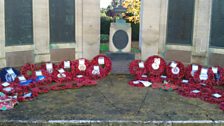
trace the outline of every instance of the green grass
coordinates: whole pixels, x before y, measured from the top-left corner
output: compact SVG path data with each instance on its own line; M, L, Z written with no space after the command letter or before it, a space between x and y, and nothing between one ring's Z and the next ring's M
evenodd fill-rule
M109 47L108 43L103 43L101 44L100 45L100 52L104 52L109 51Z

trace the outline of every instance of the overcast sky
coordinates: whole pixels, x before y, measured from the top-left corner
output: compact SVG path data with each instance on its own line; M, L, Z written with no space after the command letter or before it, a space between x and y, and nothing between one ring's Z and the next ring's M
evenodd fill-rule
M110 5L112 0L100 0L100 8L107 8L108 6L109 5Z

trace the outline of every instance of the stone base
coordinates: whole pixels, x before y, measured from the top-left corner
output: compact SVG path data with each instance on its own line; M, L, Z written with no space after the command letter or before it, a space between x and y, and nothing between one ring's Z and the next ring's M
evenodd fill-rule
M135 55L131 53L113 53L109 52L105 54L109 57L110 57L110 58L112 61L112 73L117 74L129 74L129 65L131 61L135 59Z

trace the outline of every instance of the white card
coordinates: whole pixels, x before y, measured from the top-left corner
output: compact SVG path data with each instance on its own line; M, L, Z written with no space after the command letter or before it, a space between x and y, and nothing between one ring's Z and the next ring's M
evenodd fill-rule
M35 71L36 76L42 76L42 71L40 69L39 71Z
M70 61L64 61L64 68L70 68Z
M2 86L6 87L10 85L8 82L4 82L3 84L2 82Z
M66 75L62 73L61 73L57 75L58 78L62 78L66 77Z
M164 75L161 75L161 78L165 78L164 79L168 77Z
M147 78L147 75L143 75L140 77Z
M206 84L205 83L201 83L202 86L206 86Z
M173 61L172 63L171 61L170 67L175 68L177 65L177 63Z
M214 96L212 97L219 98L223 96L217 93L211 95Z
M9 92L13 90L13 88L11 87L6 87L8 88L3 88L4 91Z
M46 69L48 70L53 69L53 64L51 63L46 63Z
M139 84L139 81L133 81L133 84Z
M208 69L206 68L202 68L201 70L201 74L207 74L208 73Z
M193 64L192 67L192 71L197 71L198 69L198 65Z
M216 67L212 67L212 70L214 74L217 74L218 72L218 68Z
M138 66L139 64L139 68L144 68L145 66L144 67L144 62L139 62Z
M60 73L64 73L65 72L63 68L62 68L57 71Z
M31 92L26 94L22 97L27 98L32 96L32 93Z
M11 69L13 68L10 68L6 70L7 72L7 73L11 74L15 74L13 70Z
M205 75L206 74L202 74L199 76L200 80L207 80L208 79L208 75L207 74Z
M152 85L152 83L148 81L139 81L146 87L148 87Z
M23 76L18 76L18 79L21 81L26 81L26 78Z
M84 75L78 75L75 77L80 78L84 77L82 76Z
M191 92L195 93L199 93L201 91L198 90L194 90Z
M94 68L93 66L94 70L99 71L100 70L99 66L94 66Z
M186 80L182 80L182 83L188 83L190 81Z
M85 65L85 60L83 59L79 59L79 65Z
M104 57L99 57L98 60L98 64L100 65L104 65L105 63Z

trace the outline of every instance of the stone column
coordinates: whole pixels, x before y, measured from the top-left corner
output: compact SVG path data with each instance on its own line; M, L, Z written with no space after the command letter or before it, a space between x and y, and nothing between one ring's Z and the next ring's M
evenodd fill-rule
M83 57L83 51L82 53L83 45L83 41L82 43L83 36L82 31L83 31L82 27L83 21L83 10L82 8L83 4L83 0L75 0L75 35L76 45L75 54L75 58L78 59Z
M208 51L209 45L210 29L211 11L212 4L212 0L195 0L195 7L194 24L193 47L191 61L193 63L199 63L205 65L207 65L208 61Z
M0 68L2 68L6 66L5 51L5 13L4 0L0 0Z
M82 29L83 27L82 35L82 39L83 47L82 49L83 53L83 57L89 59L91 59L98 54L99 54L100 46L100 0L83 0L83 13L82 11L83 16Z
M168 10L168 2L170 1L166 0L161 0L161 6L160 21L160 31L159 48L158 46L159 50L159 54L164 57L165 57L166 49L166 40L167 30L167 26Z
M49 48L50 36L49 16L49 0L33 0L33 26L34 44L35 62L37 63L39 62L50 61L50 52Z
M142 53L141 56L142 60L144 60L149 56L154 55L159 53L159 49L160 31L160 22L161 4L161 0L143 0L141 1L143 12L145 13L142 13L141 17L141 21L140 25L141 28L140 33L141 31L140 37L141 49Z

